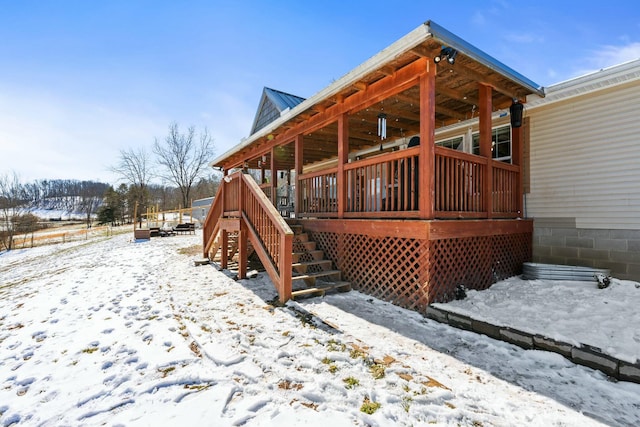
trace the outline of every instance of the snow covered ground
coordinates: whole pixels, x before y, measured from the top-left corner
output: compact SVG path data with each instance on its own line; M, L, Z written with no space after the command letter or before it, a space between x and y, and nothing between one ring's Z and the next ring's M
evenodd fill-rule
M64 425L157 426L189 425L194 426L416 426L421 425L504 426L537 425L541 426L640 425L640 385L610 380L602 373L572 363L557 354L527 350L439 323L355 291L289 303L283 308L269 304L277 295L266 274L236 282L229 271L219 272L212 266L194 267L201 232L194 236L175 236L138 243L132 242L130 233L0 254L0 427ZM637 324L618 315L625 302L615 297L629 298L633 291L620 292L614 287L606 293L611 319L620 318L619 328L636 337ZM575 287L553 298L565 300L548 314L559 337L569 341L560 325L574 305ZM505 304L503 321L516 321L527 304ZM588 338L596 329L583 312L584 322L571 326L567 334L585 333ZM546 284L512 281L493 285L541 286ZM478 296L471 292L467 304L481 304ZM621 354L638 351L624 347L614 350ZM637 300L627 302L637 308Z
M525 332L537 333L553 339L575 345L585 344L599 348L605 353L631 363L637 363L640 355L640 283L613 279L609 287L602 289L598 288L597 282L536 280L525 280L515 277L495 284L487 291L467 291L467 298L445 304L434 304L439 307L499 326L510 326Z

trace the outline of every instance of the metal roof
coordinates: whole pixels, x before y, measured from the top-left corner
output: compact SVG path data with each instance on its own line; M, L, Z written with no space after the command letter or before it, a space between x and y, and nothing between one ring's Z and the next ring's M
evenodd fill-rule
M304 98L267 87L265 87L263 92L278 108L280 112L288 108L292 108L305 100Z
M264 127L279 117L279 114L286 110L294 107L304 101L304 98L284 92L270 88L264 86L258 109L257 109L253 124L251 128L251 134L252 134ZM277 110L277 115L269 108L265 107L270 104Z
M299 115L325 103L329 102L339 94L348 94L358 82L365 82L373 76L380 73L384 67L404 60L419 51L432 52L437 46L446 45L457 50L460 54L456 63L464 57L467 64L475 64L482 69L494 74L514 88L518 88L520 94L535 94L545 96L544 88L523 76L505 65L432 21L427 21L400 39L381 51L334 82L309 98L299 103L288 110L283 110L278 118L265 127L261 128L212 162L211 166L221 166L229 162L234 163L241 152L247 149L255 143L266 138L272 139L282 125L290 121L299 119ZM265 88L263 99L267 93Z

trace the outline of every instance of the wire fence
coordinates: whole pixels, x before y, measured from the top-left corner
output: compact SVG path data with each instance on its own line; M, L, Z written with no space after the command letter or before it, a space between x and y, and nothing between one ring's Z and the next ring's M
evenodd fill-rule
M45 245L63 243L81 240L87 240L92 237L102 236L107 237L130 230L130 226L124 227L99 226L97 227L73 230L57 231L51 230L29 233L17 236L13 236L12 249L32 248Z

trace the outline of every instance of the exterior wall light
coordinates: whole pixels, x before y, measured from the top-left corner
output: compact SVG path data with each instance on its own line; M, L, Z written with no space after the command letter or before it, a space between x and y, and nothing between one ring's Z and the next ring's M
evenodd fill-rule
M455 58L457 57L458 51L450 47L442 47L441 52L437 55L434 58L434 62L437 63L441 62L445 58L449 63L453 65L455 62Z
M510 113L511 128L517 128L521 127L522 123L523 110L524 106L518 100L514 98L511 105L509 109Z

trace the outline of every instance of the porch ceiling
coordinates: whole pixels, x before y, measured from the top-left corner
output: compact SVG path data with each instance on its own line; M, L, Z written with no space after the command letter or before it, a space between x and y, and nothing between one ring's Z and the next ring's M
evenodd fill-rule
M459 52L453 65L444 60L437 65L435 92L436 128L446 126L477 117L479 100L477 84L482 83L493 87L493 111L509 108L514 97L524 102L526 95L533 93L543 94L541 87L536 89L535 84L432 22L427 22L420 32L420 27L316 95L308 99L264 129L214 161L211 166L228 168L239 165L244 161L258 156L275 145L287 144L292 141L292 134L299 130L304 132L304 164L310 164L336 156L337 128L334 124L310 131L304 127L314 116L335 109L351 97L363 91L380 80L391 77L404 68L423 58L432 61L444 45L454 47ZM358 111L349 111L349 150L354 151L381 145L377 133L377 116L383 111L387 116L387 134L389 140L419 133L419 88L414 86ZM281 160L279 167L292 169L294 157L291 143L280 156Z

